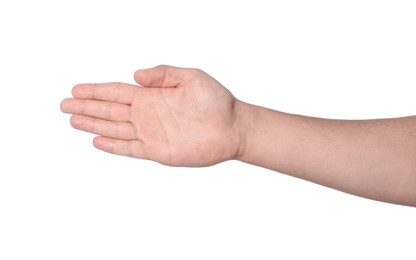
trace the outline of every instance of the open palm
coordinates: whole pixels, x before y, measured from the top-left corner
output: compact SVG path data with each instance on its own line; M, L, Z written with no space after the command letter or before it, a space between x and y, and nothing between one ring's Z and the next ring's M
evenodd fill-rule
M238 102L227 89L206 73L196 69L188 69L165 66L160 66L150 69L136 71L135 79L141 86L119 83L83 84L75 86L72 91L74 98L66 99L61 103L61 110L66 113L74 114L71 118L71 125L76 128L99 135L94 139L94 144L97 148L111 153L152 160L168 165L181 166L206 166L237 157L240 149L241 134L240 130L241 126L238 110Z

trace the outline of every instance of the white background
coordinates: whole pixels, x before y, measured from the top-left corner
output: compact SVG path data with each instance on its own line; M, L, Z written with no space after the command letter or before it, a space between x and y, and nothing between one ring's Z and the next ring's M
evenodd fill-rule
M60 113L59 102L70 94L71 88L75 83L117 81L133 83L132 75L136 69L163 64L201 68L219 80L241 100L287 112L322 117L351 119L391 117L416 114L414 91L416 84L416 5L413 1L184 1L137 0L129 1L1 1L0 6L0 153L0 259L313 259L415 259L416 209L367 200L274 172L237 162L227 162L208 168L171 168L156 163L111 155L94 149L91 143L92 135L74 130L69 126L69 116Z

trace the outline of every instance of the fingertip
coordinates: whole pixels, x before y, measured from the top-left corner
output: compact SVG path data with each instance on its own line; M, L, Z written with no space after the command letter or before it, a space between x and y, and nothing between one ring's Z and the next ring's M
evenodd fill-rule
M135 81L140 85L146 87L176 87L181 82L185 75L184 73L185 71L184 69L167 65L159 65L153 68L143 69L137 70L134 75Z
M65 99L63 99L60 103L60 108L61 112L65 113Z
M165 65L160 65L150 68L141 69L137 70L134 74L134 80L140 85L145 87L151 85L152 79L158 71L168 66Z
M97 84L89 83L81 83L83 84L78 84L74 85L71 91L72 96L76 98L87 98L91 96L94 92L94 88L95 88Z
M142 77L143 72L144 74L143 69L138 69L140 70L136 70L134 74L134 78L135 82L139 84L140 86L141 84L140 82L142 81L140 80Z
M75 97L79 96L80 92L80 84L77 84L73 86L71 92L72 96Z
M79 115L75 114L73 114L70 118L70 123L73 128L78 129L82 129L84 124L85 124L85 120L83 120L83 117Z
M99 141L100 136L95 136L97 137L94 137L92 142L94 147L97 148L98 148L100 144L100 139Z
M101 136L97 136L93 139L93 143L94 147L100 150L106 151L107 152L111 152L113 145L113 141L112 143L111 139Z
M69 100L72 98L66 98L62 100L60 104L60 108L61 112L66 113L70 112L69 111Z

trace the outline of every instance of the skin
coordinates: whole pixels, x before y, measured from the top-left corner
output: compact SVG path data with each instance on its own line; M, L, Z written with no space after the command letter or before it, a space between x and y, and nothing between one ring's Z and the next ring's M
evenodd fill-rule
M76 85L72 91L73 98L64 99L61 104L61 111L72 114L70 122L74 128L96 134L93 143L96 148L110 153L155 161L165 165L196 167L209 166L228 160L237 160L266 168L310 181L356 195L376 200L405 205L416 206L416 117L409 117L373 120L333 120L289 114L245 103L236 99L228 90L212 77L200 70L167 66L159 66L150 69L138 70L133 77L139 86L121 83L85 84Z

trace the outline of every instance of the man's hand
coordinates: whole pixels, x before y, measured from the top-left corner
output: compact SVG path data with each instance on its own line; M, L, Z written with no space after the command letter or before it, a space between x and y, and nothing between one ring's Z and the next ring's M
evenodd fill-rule
M121 83L87 84L76 85L72 90L73 98L64 99L61 104L61 110L66 113L73 114L71 118L71 124L74 128L98 135L94 140L94 146L99 149L116 154L157 161L163 164L175 166L207 166L238 157L241 149L243 136L241 131L242 125L238 110L240 102L233 97L231 93L212 77L197 69L189 69L166 66L159 66L154 68L136 71L134 77L139 86Z
M64 100L61 105L62 112L74 114L70 122L75 128L100 135L94 139L94 144L97 148L111 153L152 160L172 166L208 166L230 159L234 159L314 182L360 196L382 201L412 206L416 206L416 137L416 117L370 120L339 120L316 118L289 114L240 102L233 97L230 92L214 79L200 70L160 66L152 69L140 70L136 72L135 79L140 86L118 83L76 85L73 89L73 98Z

